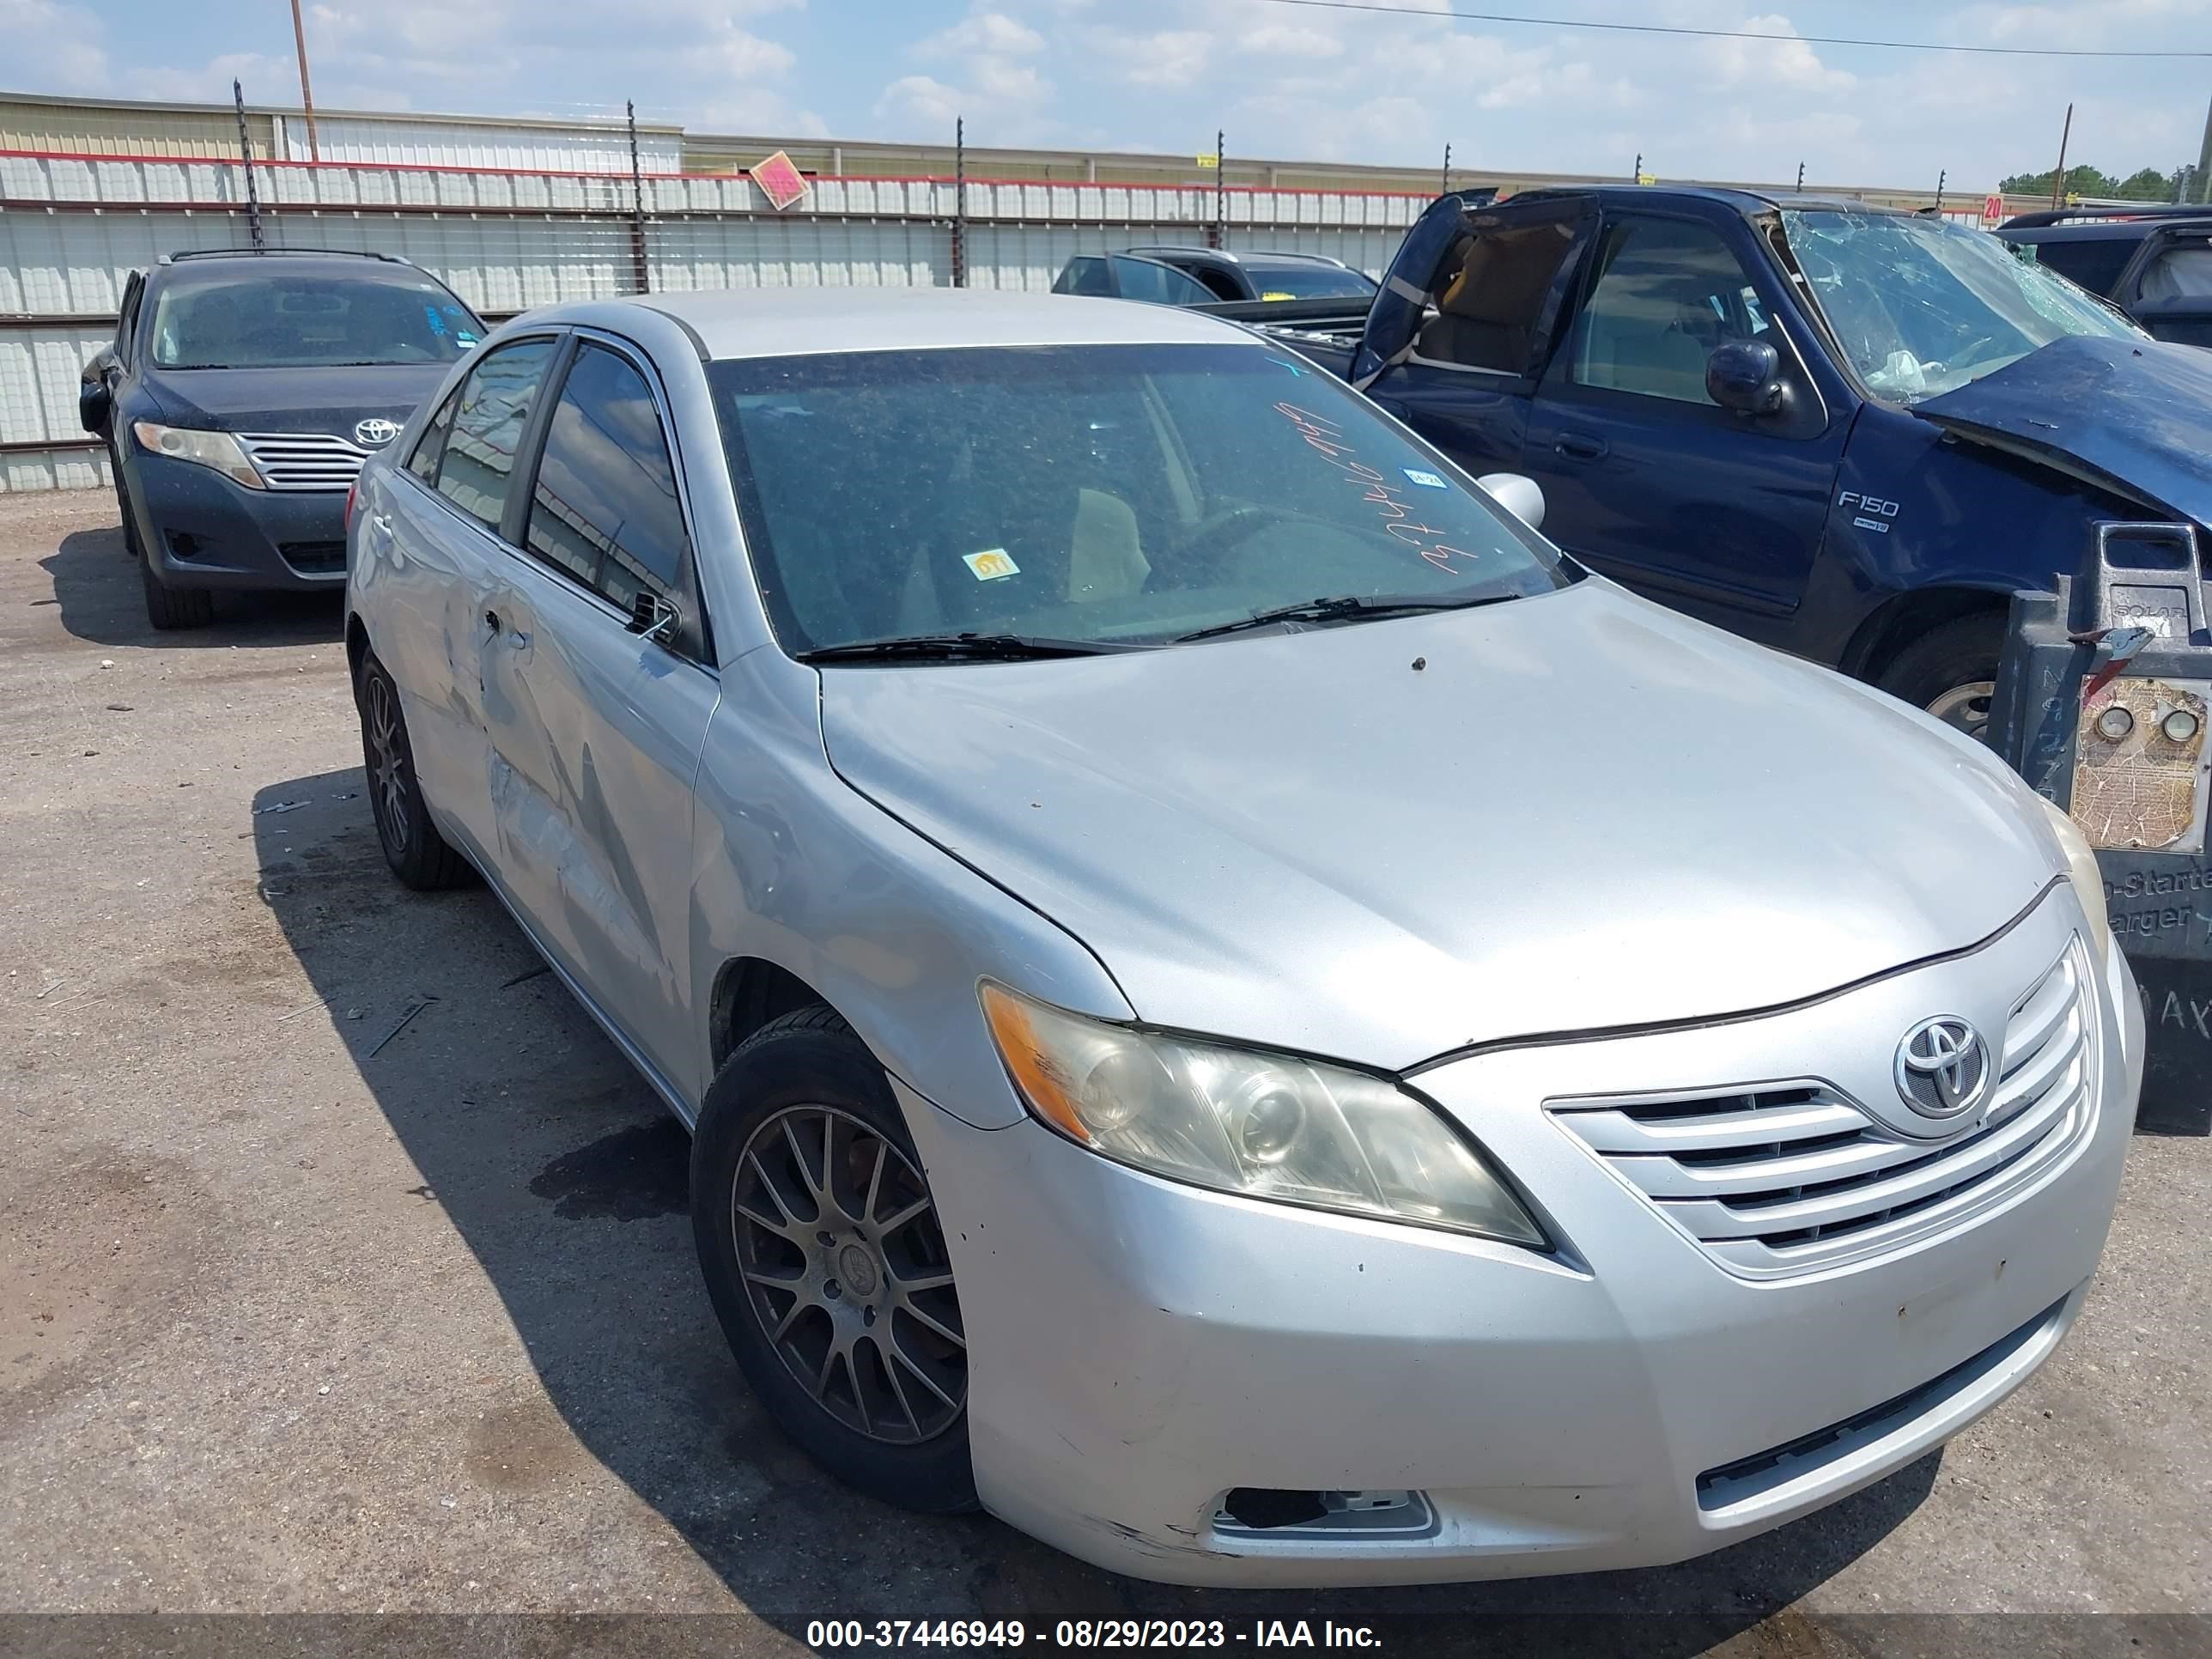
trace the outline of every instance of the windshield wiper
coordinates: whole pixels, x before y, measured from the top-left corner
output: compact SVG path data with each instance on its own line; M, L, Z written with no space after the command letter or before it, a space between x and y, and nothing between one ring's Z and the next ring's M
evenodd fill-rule
M1073 657L1147 648L1138 645L972 632L952 635L916 635L844 643L799 652L796 659L807 663L909 659L924 660L1026 660Z
M1268 609L1242 618L1206 627L1177 636L1178 644L1255 629L1281 623L1362 620L1476 607L1520 597L1510 592L1449 599L1399 598L1367 599L1351 595L1322 598Z

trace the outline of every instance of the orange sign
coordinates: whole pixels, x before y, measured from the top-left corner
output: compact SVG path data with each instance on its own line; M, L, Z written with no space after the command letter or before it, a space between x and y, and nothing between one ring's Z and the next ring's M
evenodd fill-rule
M784 210L804 199L811 186L785 151L779 150L747 170L775 210Z

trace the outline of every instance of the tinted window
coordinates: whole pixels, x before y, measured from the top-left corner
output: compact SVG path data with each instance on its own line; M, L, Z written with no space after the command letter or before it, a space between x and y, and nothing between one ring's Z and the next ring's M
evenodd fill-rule
M1600 247L1597 280L1568 337L1567 361L1576 383L1689 403L1711 404L1704 382L1707 361L1717 346L1732 341L1759 337L1769 327L1748 276L1717 233L1702 225L1662 219L1630 219L1609 228Z
M1115 291L1105 258L1098 256L1078 256L1071 260L1054 283L1054 292L1101 297L1112 297Z
M1373 298L1377 285L1360 272L1319 264L1267 264L1247 261L1245 271L1262 300L1330 298Z
M523 341L491 352L470 374L463 386L438 468L437 489L462 510L495 531L501 523L519 441L534 403L554 348L552 340Z
M2139 245L2139 238L2101 237L2092 239L2015 242L2033 261L2096 294L2109 294Z
M635 367L617 354L586 344L577 354L550 418L531 504L526 544L540 558L629 612L641 591L671 599L680 591L689 549L671 458L648 386Z
M287 262L275 258L270 274L241 274L232 261L228 270L206 268L172 274L161 287L153 313L150 355L160 367L180 369L447 362L460 357L481 337L483 325L447 289L428 276L308 274L283 270Z
M2212 245L2197 244L2176 246L2159 255L2145 271L2138 284L2138 299L2146 301L2176 300L2212 300Z
M1262 345L1225 344L927 349L716 362L710 369L757 580L787 649L975 629L1096 641L1158 642L1284 605L1345 595L1456 601L1547 592L1568 580L1547 545L1496 509L1443 459L1403 433L1346 386Z
M425 428L408 461L408 470L426 484L435 488L441 456L462 391L458 388L443 403Z
M1121 297L1152 303L1181 305L1212 303L1216 296L1206 287L1179 270L1154 261L1116 256L1110 260Z

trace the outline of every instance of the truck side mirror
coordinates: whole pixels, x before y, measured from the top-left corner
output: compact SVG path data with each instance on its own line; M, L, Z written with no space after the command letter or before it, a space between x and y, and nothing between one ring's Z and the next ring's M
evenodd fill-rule
M1755 416L1779 413L1788 404L1788 390L1782 379L1779 356L1774 345L1765 341L1730 341L1714 349L1708 360L1705 376L1706 392L1717 405L1739 414Z
M1532 530L1540 530L1547 505L1540 488L1534 479L1521 474L1501 472L1480 476L1475 482L1499 505Z

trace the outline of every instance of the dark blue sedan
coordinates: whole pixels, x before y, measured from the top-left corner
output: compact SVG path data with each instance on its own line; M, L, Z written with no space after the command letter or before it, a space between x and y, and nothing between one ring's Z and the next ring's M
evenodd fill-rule
M393 439L416 406L486 331L475 313L427 271L387 255L218 250L172 255L127 280L115 343L87 366L79 405L84 425L108 444L127 550L140 563L149 622L161 629L199 627L211 620L214 590L338 589L345 578L345 501L365 457Z

